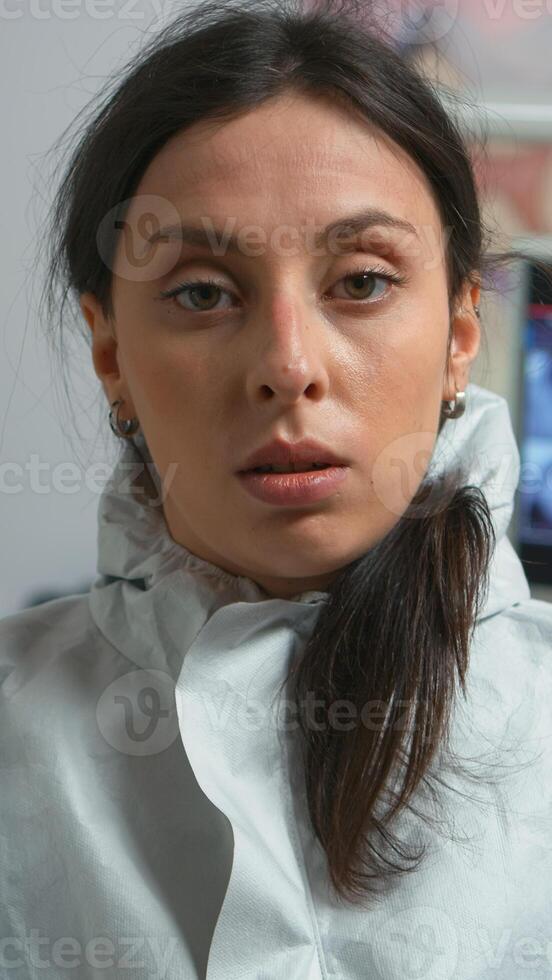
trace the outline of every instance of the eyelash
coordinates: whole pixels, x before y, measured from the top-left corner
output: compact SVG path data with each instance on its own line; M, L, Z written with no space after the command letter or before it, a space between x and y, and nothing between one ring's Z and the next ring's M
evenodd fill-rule
M374 267L363 267L353 270L338 281L365 275L383 279L398 286L406 285L410 280L406 275L388 271L379 265ZM204 286L212 286L223 292L230 293L212 278L208 277L201 280L180 282L174 287L159 294L159 298L166 301L170 300L187 291ZM383 299L377 300L357 300L351 299L345 301L367 306L376 305L384 301ZM189 313L207 314L219 312L217 309L209 310L192 310L179 306L182 311Z

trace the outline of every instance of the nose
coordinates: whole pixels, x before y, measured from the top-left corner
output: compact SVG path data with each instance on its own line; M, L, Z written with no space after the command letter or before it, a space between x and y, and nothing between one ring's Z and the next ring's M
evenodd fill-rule
M329 389L328 366L323 333L318 323L316 313L294 297L279 293L268 303L254 327L255 336L259 338L259 343L255 343L247 380L248 395L256 402L278 399L284 404L295 404L303 395L319 401Z

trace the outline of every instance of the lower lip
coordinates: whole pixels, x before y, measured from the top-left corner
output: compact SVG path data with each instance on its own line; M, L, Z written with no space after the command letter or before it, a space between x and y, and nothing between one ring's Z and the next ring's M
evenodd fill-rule
M329 467L325 469L292 473L266 473L262 474L251 471L238 474L243 486L252 496L266 503L280 505L298 505L311 503L325 498L335 491L346 479L349 467L344 465Z

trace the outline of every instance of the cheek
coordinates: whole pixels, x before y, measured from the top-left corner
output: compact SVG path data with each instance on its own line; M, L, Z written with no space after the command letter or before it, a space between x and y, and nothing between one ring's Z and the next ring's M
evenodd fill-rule
M436 441L443 387L443 377L446 355L446 341L441 330L423 330L410 323L410 329L388 346L373 375L368 373L359 389L362 423L362 454L366 467L367 478L364 486L379 527L391 527L402 515L411 502L426 474Z
M375 499L384 513L389 515L391 522L400 518L416 494L426 474L435 444L436 433L433 427L417 429L407 425L402 431L395 434L381 445L380 451L375 454L370 470L370 486Z
M131 350L124 350L124 365L127 379L137 406L153 416L157 415L163 418L171 418L201 414L201 407L204 399L208 399L212 389L213 377L208 368L196 354L186 348L182 341L178 345L166 342L165 338L159 337L152 341L152 331L145 332L140 336L138 330Z
M386 375L403 414L412 415L413 425L417 425L416 420L427 423L429 410L429 419L434 413L435 403L442 391L446 361L448 334L448 321L445 313L440 317L436 317L434 312L425 308L417 311L410 317L403 318L391 347L386 353Z
M357 360L359 382L357 395L364 406L363 414L370 414L372 423L395 431L427 419L427 408L432 416L435 400L442 390L446 356L446 336L443 329L433 329L425 322L417 323L410 319L392 326L385 337L378 337L362 353L361 358Z

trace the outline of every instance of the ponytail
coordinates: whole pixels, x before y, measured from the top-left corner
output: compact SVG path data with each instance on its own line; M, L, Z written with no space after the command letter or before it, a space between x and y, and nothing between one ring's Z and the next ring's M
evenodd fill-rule
M345 568L331 584L329 594L301 656L294 661L284 683L289 682L301 735L306 796L312 827L327 856L330 879L339 896L353 899L364 892L375 893L387 879L416 869L422 854L410 854L388 828L393 818L408 805L420 782L425 779L438 749L446 744L457 677L464 694L471 634L487 585L487 570L496 542L490 511L481 489L462 484L462 474L457 470L436 481L424 481L401 519L375 547ZM334 712L344 700L350 708L354 721L337 726ZM314 725L309 710L314 700L323 706ZM406 859L406 865L398 864L384 853L386 848ZM399 789L391 790L390 778L394 777Z

